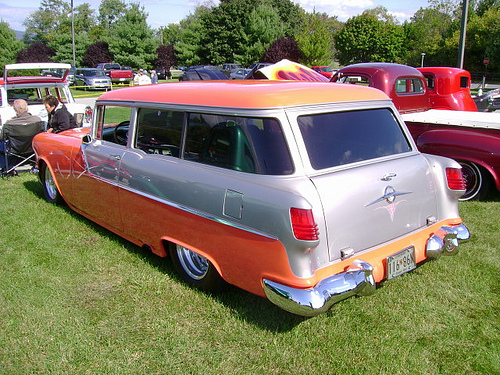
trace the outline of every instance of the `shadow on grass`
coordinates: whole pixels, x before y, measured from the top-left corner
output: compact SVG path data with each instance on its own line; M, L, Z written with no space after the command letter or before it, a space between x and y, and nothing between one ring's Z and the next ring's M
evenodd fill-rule
M252 294L233 286L229 285L224 292L218 293L208 293L197 291L208 295L215 302L222 304L233 313L238 315L241 319L262 329L274 332L285 332L289 331L302 322L309 318L298 316L287 312L279 308L266 299ZM75 212L66 205L62 203L59 207L75 219L86 225L99 235L107 238L115 242L126 249L127 251L155 269L159 272L166 274L178 283L185 283L175 271L169 259L162 258L128 241ZM40 182L32 180L24 182L24 187L39 199L45 200L42 186Z

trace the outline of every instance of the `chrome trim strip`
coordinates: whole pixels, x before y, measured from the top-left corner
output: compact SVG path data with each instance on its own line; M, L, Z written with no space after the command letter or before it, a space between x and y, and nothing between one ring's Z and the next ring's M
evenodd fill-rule
M373 275L373 267L368 263L358 259L352 263L353 268L349 269L345 272L337 274L322 280L314 287L306 289L300 289L287 286L265 279L263 281L264 290L266 295L269 300L281 308L294 314L311 317L323 313L330 309L332 305L342 300L354 295L364 296L373 294L376 288L375 281Z
M199 210L192 208L170 201L165 200L153 195L149 194L133 189L122 184L116 184L119 188L155 201L166 205L210 220L225 225L241 230L254 234L268 238L274 240L278 240L278 237L267 233L262 232L252 228L233 222Z

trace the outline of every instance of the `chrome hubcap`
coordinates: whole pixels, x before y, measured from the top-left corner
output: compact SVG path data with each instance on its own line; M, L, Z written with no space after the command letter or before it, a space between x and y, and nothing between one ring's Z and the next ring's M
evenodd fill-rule
M204 257L186 248L176 244L177 255L182 267L185 271L192 279L199 280L203 279L207 273L209 264L208 260Z
M57 195L57 190L54 179L53 178L48 167L45 167L44 179L45 183L45 188L50 199L55 199Z

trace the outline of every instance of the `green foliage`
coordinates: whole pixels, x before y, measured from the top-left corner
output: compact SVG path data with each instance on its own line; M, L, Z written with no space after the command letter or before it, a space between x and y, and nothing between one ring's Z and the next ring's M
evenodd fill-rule
M245 44L245 37L244 33L247 16L251 13L253 0L227 0L221 2L219 6L214 8L209 12L204 13L201 18L203 33L201 37L201 61L206 64L210 63L215 65L235 61L235 54L239 53L239 48Z
M320 15L314 13L306 16L301 31L297 36L298 45L303 55L301 63L308 66L315 65L330 65L333 59L333 34L327 29L327 24Z
M174 45L174 46L179 62L188 66L201 64L202 36L205 30L202 21L203 15L210 12L210 8L203 6L198 6L195 10L194 14L189 16L181 22L180 41Z
M11 30L9 24L3 21L0 21L0 75L3 74L4 66L6 64L15 63L17 54L24 46L22 42L16 39L16 36L13 30Z
M285 35L286 27L282 21L276 9L272 5L259 5L252 10L248 18L248 22L246 26L243 41L239 48L240 53L235 60L243 65L248 66L255 62L261 61L266 51L272 43Z
M174 45L179 42L181 41L182 30L180 25L178 24L170 24L165 27L161 27L159 30L160 36L160 43L163 45Z
M372 14L364 14L352 18L347 21L344 28L336 35L335 39L338 55L338 59L341 64L346 64L375 61L380 62L402 62L405 47L404 32L402 26L396 25L388 21L383 21L379 20Z
M62 34L55 36L55 40L48 45L56 51L56 52L52 59L57 62L65 63L69 63L73 66L73 56L72 39L71 34ZM89 39L88 34L84 33L75 33L75 63L74 65L78 67L83 66L83 61L85 53L90 43Z
M500 7L495 8L493 7L483 12L481 16L472 14L468 23L468 28L466 36L466 48L465 61L469 69L479 71L484 70L483 60L486 56L490 58L490 63L488 68L494 70L500 68Z
M156 58L156 49L158 46L157 40L154 39L152 31L146 22L147 16L143 6L133 2L130 6L118 20L116 24L113 28L112 38L109 38L109 46L110 52L115 56L115 61L123 65L135 67L141 67L145 69L149 69L153 67L153 63Z
M62 32L68 32L67 24L69 17L66 16L71 10L69 3L63 0L42 0L39 9L31 14L24 22L26 29L24 37L26 44L36 43L34 42L47 44L55 40L54 36Z
M449 57L449 52L445 47L445 40L453 35L452 30L456 30L456 20L453 14L449 9L442 6L419 9L411 19L411 22L405 23L404 27L407 37L406 44L407 48L406 62L412 65L416 65L420 63L421 53L426 53L425 60L429 66L449 65L453 67L456 62L457 56L456 52ZM444 48L448 51L443 53Z

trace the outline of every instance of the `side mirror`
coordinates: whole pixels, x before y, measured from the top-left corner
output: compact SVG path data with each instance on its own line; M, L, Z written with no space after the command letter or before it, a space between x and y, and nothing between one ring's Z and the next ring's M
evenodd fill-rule
M84 135L82 139L82 143L85 144L90 144L92 141L92 137L88 134L86 135Z

